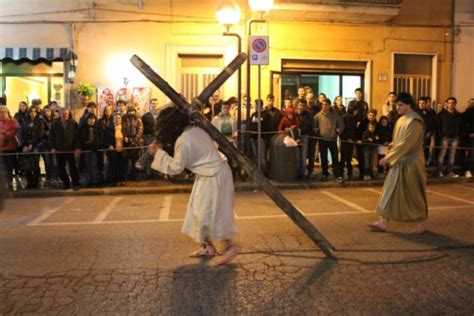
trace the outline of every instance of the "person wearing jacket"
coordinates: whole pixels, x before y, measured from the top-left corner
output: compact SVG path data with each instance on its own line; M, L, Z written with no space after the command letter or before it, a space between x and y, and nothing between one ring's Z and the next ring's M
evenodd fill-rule
M51 186L57 179L57 174L53 156L50 152L51 150L50 137L50 133L52 125L54 121L54 115L49 106L48 105L43 108L42 114L40 119L43 125L43 136L39 145L38 150L42 153L41 155L44 161L46 176L46 183Z
M431 164L432 158L434 153L434 149L436 128L436 112L429 107L427 97L420 97L418 100L418 104L419 112L423 119L425 124L425 136L424 147L425 161L427 166Z
M300 125L300 149L301 151L298 177L302 180L307 170L307 175L308 179L311 176L314 165L314 158L309 157L310 147L310 140L313 135L314 125L314 118L308 110L306 101L303 100L298 103L297 108L298 117ZM308 158L308 165L305 163ZM313 164L311 167L311 163Z
M27 189L32 189L37 188L40 174L39 163L39 156L35 152L40 144L43 136L43 125L38 115L38 108L33 106L28 109L28 121L22 125L20 134L23 154L21 158L22 163L21 168L27 179Z
M97 187L100 182L99 170L98 165L98 151L102 146L101 135L99 127L97 123L97 118L95 114L91 112L88 116L86 120L86 124L79 128L79 136L81 145L81 149L84 153L85 175L86 185L89 187Z
M462 137L463 143L466 149L462 153L462 168L464 172L464 176L467 178L472 178L472 174L474 171L474 98L471 98L466 109L462 114L463 118L463 125L462 129L463 133Z
M447 108L438 113L437 118L438 135L440 142L441 149L438 156L438 176L442 177L445 175L455 178L460 176L453 172L453 167L455 158L456 150L458 146L461 133L462 116L456 109L457 100L453 97L449 97L447 100ZM444 168L444 158L448 152L447 164Z
M54 122L52 125L50 133L51 153L56 156L59 176L63 184L63 189L69 189L71 182L66 171L66 164L68 165L72 182L72 186L76 190L80 189L79 174L75 162L75 157L79 158L80 152L80 143L78 133L78 124L74 121L68 108L64 108L61 112L61 119Z
M357 138L357 130L356 132L357 124L357 108L353 107L347 111L347 112L343 117L343 122L345 127L343 131L340 136L341 142L341 172L347 167L347 176L348 180L351 180L353 176L353 172L352 159L354 148L354 144Z
M140 156L140 148L137 147L143 146L143 124L141 118L139 118L136 109L132 106L128 107L126 115L122 115L122 131L125 151L124 153L125 165L128 166L129 161L131 162L130 173L129 179L135 180L139 172L135 165ZM128 167L126 167L124 171L126 176L128 173Z
M116 179L112 172L112 168L111 164L114 157L115 139L114 109L114 105L107 105L103 110L102 116L99 120L98 123L102 141L102 148L100 149L106 150L105 157L103 152L98 152L99 160L99 167L102 163L104 173L103 178L106 183L113 184L115 180L113 182L112 179Z
M0 144L0 152L6 155L0 157L3 166L6 179L6 184L9 189L12 189L13 171L16 165L16 157L15 153L17 152L17 140L16 136L19 130L19 126L17 121L9 116L8 109L6 105L0 105L0 136L4 139Z
M337 182L343 182L342 174L338 156L337 143L337 137L344 131L344 124L342 118L335 110L331 109L331 105L329 100L326 99L321 102L322 111L315 115L315 133L319 138L319 145L321 157L322 173L322 181L327 181L329 175L328 170L328 160L327 153L329 149L331 155L333 172Z

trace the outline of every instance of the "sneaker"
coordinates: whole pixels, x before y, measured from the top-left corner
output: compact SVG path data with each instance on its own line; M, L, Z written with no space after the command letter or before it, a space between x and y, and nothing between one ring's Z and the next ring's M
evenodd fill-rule
M366 181L371 180L371 177L369 175L365 175L364 177L363 175L363 180Z
M343 183L343 178L341 177L337 177L336 180L336 182L341 183Z
M447 176L451 178L458 178L459 176L460 175L453 173L455 172L450 172Z
M464 177L468 178L472 178L472 173L468 170L467 172L466 170Z
M324 176L324 174L321 178L321 181L325 182L328 181L328 176Z
M438 176L439 178L443 178L444 176L445 175L441 172L438 172Z

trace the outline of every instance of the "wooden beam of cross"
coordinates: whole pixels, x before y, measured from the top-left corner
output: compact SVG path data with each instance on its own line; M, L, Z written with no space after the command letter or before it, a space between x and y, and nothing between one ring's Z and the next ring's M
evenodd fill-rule
M206 131L219 145L219 149L237 163L257 184L314 243L329 257L334 258L334 248L326 238L302 215L300 211L289 202L281 193L258 169L252 161L231 144L200 112L201 105L206 103L210 96L246 61L247 57L246 53L241 53L215 78L191 104L186 101L162 78L156 73L139 57L135 54L130 60L134 66L180 108L188 113L194 123Z

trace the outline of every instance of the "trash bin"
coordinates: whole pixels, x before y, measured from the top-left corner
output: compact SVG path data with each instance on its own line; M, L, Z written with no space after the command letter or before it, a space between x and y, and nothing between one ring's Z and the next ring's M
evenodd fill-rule
M271 162L270 177L271 179L277 181L287 181L296 180L297 178L299 150L299 146L295 146L289 147L284 143L284 139L289 135L285 133L279 133L273 137L271 141L270 154L270 164Z

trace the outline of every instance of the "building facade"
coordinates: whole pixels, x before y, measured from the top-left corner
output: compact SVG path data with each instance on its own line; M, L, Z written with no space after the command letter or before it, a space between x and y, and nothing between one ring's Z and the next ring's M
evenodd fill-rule
M19 101L41 98L44 104L51 100L56 100L63 105L79 107L80 103L73 92L78 83L89 82L99 89L97 98L109 88L116 96L126 89L125 97L131 97L135 88L150 88L150 95L164 103L167 99L128 62L132 54L137 54L147 62L176 89L189 98L196 96L237 54L237 39L222 34L225 29L215 20L215 11L222 0L213 0L196 2L183 0L98 0L94 1L84 0L65 1L57 0L0 0L1 91L11 112L16 112ZM273 93L279 105L286 95L295 95L297 86L311 86L316 93L325 92L330 99L342 94L345 103L352 99L354 88L363 87L366 99L372 108L380 109L390 91L408 91L417 96L430 95L436 105L454 93L467 97L469 87L455 80L453 76L456 56L464 56L462 65L456 68L455 78L472 77L472 70L461 66L472 60L472 27L464 25L469 32L463 32L464 40L469 39L471 44L454 46L460 35L453 24L455 11L454 0L362 0L358 1L332 0L306 1L283 0L275 2L272 10L264 15L265 23L254 23L249 31L247 21L259 17L248 8L246 1L236 1L242 10L241 21L230 29L241 36L246 50L248 35L269 35L269 64L261 66L260 91L258 91L258 66L251 66L251 100ZM221 89L221 95L225 98L237 95L237 78L235 74ZM243 65L243 79L247 75Z

